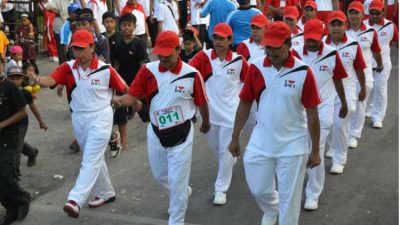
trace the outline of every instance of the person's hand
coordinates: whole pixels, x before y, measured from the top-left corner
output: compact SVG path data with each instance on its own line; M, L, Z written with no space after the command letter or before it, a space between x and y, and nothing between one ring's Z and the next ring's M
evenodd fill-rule
M343 119L344 118L345 118L348 112L347 104L343 105L343 103L339 112L339 117Z
M60 84L57 88L57 94L60 98L61 97L63 96L62 92L63 94L63 86L61 85Z
M383 68L383 64L382 66L377 66L376 68L376 72L381 73L382 72L384 67Z
M148 38L147 41L147 47L150 48L152 47L152 43L151 38Z
M318 166L321 162L321 160L319 152L312 151L312 153L310 155L306 165L308 169L309 168L311 169L314 168L316 166Z
M48 129L47 125L43 122L41 123L39 123L40 129L44 130L45 131L49 130Z
M366 97L366 93L365 88L361 88L360 93L359 91L358 99L360 102L365 100Z
M240 144L239 139L235 139L233 137L229 145L229 150L233 156L233 157L237 157L240 156Z
M153 15L150 15L149 18L150 23L153 24L155 21L155 19Z
M120 100L121 96L114 96L112 99L112 103L115 107L119 108L117 107L121 107L122 104L121 104Z
M137 100L136 101L133 105L132 105L134 109L136 112L141 110L142 109L142 105L143 105L141 101Z
M200 128L200 132L204 133L205 134L209 132L210 128L210 124L208 122L208 124L203 122Z

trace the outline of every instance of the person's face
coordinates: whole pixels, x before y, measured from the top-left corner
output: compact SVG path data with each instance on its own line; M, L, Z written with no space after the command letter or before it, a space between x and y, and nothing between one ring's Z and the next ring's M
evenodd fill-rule
M103 22L103 24L105 27L107 31L115 31L116 29L116 21L111 17L107 17Z
M263 37L265 32L266 26L260 27L259 27L255 25L251 25L251 36L253 40L257 42L261 41Z
M158 56L159 59L161 64L165 67L169 69L173 69L176 65L178 60L180 51L180 47L179 46L175 48L171 54L172 55L167 56L163 56L159 55Z
M333 20L335 21L330 22L328 26L329 32L330 35L332 39L338 40L343 38L346 30L347 28L346 24L344 22L337 20Z
M348 10L347 15L348 20L350 25L358 25L362 23L363 16L364 16L362 12L358 12L358 11L351 9L353 10Z
M319 51L321 44L321 40L317 41L317 40L310 39L306 39L304 44L305 44L307 50L313 52L315 52Z
M282 64L286 61L288 57L291 44L283 44L282 46L277 48L268 46L265 47L266 54L269 58L272 64Z
M189 52L193 51L195 45L194 41L190 40L187 40L183 42L185 51Z
M72 51L76 59L79 59L81 63L87 63L91 61L94 51L94 44L93 44L89 46L84 48L75 46L72 47Z
M379 23L383 18L384 14L382 9L381 11L378 10L373 9L369 11L369 14L370 18L373 22L374 23Z
M34 75L35 75L35 68L31 66L29 66L26 70L26 75L30 76L30 77Z
M283 20L289 27L292 32L293 32L293 31L296 27L297 19L294 19L290 17L285 17Z
M83 20L85 21L77 21L77 29L80 30L86 30L90 32L92 32L92 30L91 23L89 21Z
M21 61L23 58L23 53L15 53L13 58L14 58L15 61Z
M13 76L8 76L7 79L15 83L16 85L16 86L20 87L23 81L24 76L22 75L11 75Z
M304 8L303 11L303 15L306 20L312 19L316 17L317 15L317 11L313 8L309 6L308 6Z
M21 20L21 24L25 26L29 25L30 24L30 20L26 17L22 17Z
M70 13L69 12L69 17L72 21L73 20L78 17L78 14L74 12Z
M228 51L230 46L232 42L232 39L229 37L225 37L225 38L220 36L216 34L214 34L213 37L213 43L214 49L218 52Z
M135 29L135 24L132 22L122 22L120 25L121 32L123 36L128 36L132 35Z

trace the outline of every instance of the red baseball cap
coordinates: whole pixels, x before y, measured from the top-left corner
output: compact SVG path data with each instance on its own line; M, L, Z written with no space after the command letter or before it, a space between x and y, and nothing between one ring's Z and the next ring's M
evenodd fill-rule
M296 6L288 6L284 8L283 13L283 18L288 18L288 17L293 19L296 20L298 19L299 15L299 14L298 10Z
M269 24L264 34L263 40L262 40L261 44L265 46L275 47L276 48L281 47L288 38L291 37L291 32L289 26L285 23L281 21L277 21Z
M310 0L306 2L303 8L307 7L311 7L316 10L317 10L317 3L315 1L311 0Z
M254 16L253 16L251 20L251 25L254 25L261 28L262 27L266 26L269 23L266 17L262 14L258 14Z
M380 11L384 9L384 5L382 1L380 0L374 0L370 3L369 7L369 11L370 10L374 9Z
M338 20L345 23L346 21L347 23L347 18L345 14L343 13L345 12L339 11L333 11L330 16L329 19L329 23L330 23L335 20Z
M362 3L358 1L354 1L350 3L348 7L348 11L351 10L356 10L358 12L362 12L360 13L364 12L364 8Z
M213 35L215 34L220 36L224 38L231 36L232 36L233 32L230 26L226 23L220 23L215 26L213 31Z
M180 45L179 38L177 34L175 32L171 31L164 31L159 33L156 39L155 47L153 48L152 53L157 55L166 56L170 56L175 48Z
M71 47L74 46L85 48L92 44L94 44L94 39L93 34L86 30L78 30L72 34L72 41L70 45Z
M322 22L318 19L312 19L310 20L309 20L305 23L304 28L303 34L304 36L304 40L313 39L311 40L319 41L321 40L324 34L324 30Z

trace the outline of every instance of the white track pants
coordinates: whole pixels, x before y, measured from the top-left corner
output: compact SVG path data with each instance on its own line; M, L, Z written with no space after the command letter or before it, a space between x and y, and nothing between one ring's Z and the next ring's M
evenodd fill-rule
M330 145L335 151L333 158L333 162L340 164L345 165L347 160L348 146L350 119L355 112L356 104L355 100L347 100L348 108L348 112L345 118L340 118L339 115L341 104L339 103L334 105L334 120L331 134L332 138Z
M193 124L189 134L185 142L177 146L169 148L164 148L155 134L150 123L147 130L148 156L152 172L155 180L168 190L170 200L168 212L170 216L168 225L184 225L184 220L188 202L188 189L191 166L193 139Z
M386 113L387 105L387 97L388 81L392 67L392 65L390 61L386 63L384 63L384 68L382 72L380 73L374 72L374 80L375 78L373 91L372 110L371 109L372 116L372 121L377 122L382 122L384 119Z
M269 217L276 217L279 213L279 225L297 225L300 213L302 191L305 172L306 164L308 158L307 154L289 157L270 158L255 150L249 149L249 145L244 154L244 163L246 179L251 192L262 211ZM275 180L275 172L278 180L278 191L276 191Z
M334 105L325 105L320 109L319 107L320 131L320 152L321 164L311 169L307 169L308 178L306 188L306 197L318 200L322 192L324 187L325 177L325 171L324 158L325 148L327 141L328 136L331 131L333 123L334 111Z
M104 152L106 151L112 130L113 118L113 112L111 107L106 108L95 112L76 112L72 113L72 120L73 130L78 143L83 148L83 154L81 166L75 185L69 194L68 199L77 202L81 208L87 199L93 187L94 187L96 196L98 196L106 199L115 195L114 187L112 187L108 171L104 157Z
M350 123L350 136L352 136L357 138L361 138L362 130L364 126L366 109L369 97L373 88L373 81L367 81L366 84L366 96L365 100L361 102L359 101L356 102L356 112L352 115ZM357 83L357 93L359 93L360 89L359 83Z
M231 182L233 170L234 162L234 158L228 149L232 134L233 130L232 128L227 128L219 126L211 125L211 128L207 135L208 142L210 147L216 155L218 159L218 173L217 178L215 184L215 192L226 192L229 188Z

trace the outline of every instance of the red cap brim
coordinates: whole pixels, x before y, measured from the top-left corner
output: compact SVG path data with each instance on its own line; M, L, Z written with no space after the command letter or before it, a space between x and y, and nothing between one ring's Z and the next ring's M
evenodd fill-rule
M323 34L315 33L305 33L304 36L304 40L309 40L309 39L313 40L318 41L322 40Z
M152 51L153 54L157 55L166 56L170 56L172 53L174 49L175 48L166 48L158 47L154 47Z
M350 10L354 10L361 13L362 12L364 11L356 7L350 7L349 6L348 11Z
M89 43L76 41L77 42L72 42L70 45L70 47L75 47L73 46L84 48L88 47L90 45Z
M213 32L213 35L217 35L221 37L225 38L229 36L231 36L231 35L221 32L216 31L218 32Z
M251 25L254 25L260 28L261 28L267 25L268 24L264 24L259 22L252 22Z
M261 43L263 46L267 46L277 48L282 47L286 39L279 39L275 37L270 38L266 38L264 37Z

